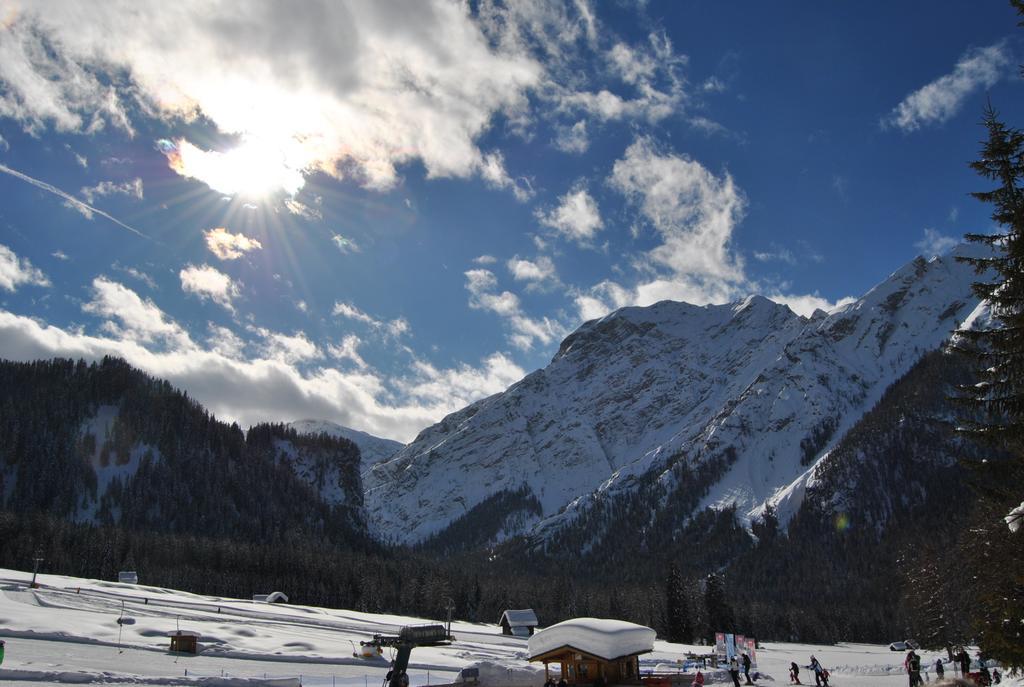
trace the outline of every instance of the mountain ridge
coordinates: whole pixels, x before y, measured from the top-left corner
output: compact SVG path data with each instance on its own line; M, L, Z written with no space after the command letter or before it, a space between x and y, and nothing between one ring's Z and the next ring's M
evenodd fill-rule
M521 521L519 532L503 532L502 537L548 530L567 524L598 497L608 499L656 480L671 495L680 479L708 461L722 471L694 510L734 508L745 523L758 516L769 502L788 516L799 503L799 480L813 474L815 462L926 352L939 347L977 303L969 287L975 274L956 260L959 251L944 257L912 260L855 301L826 314L803 317L761 295L728 304L701 306L665 301L650 306L624 308L582 325L564 340L549 365L528 375L504 392L474 403L424 430L413 442L365 474L366 501L372 532L383 540L409 544L429 538L494 494L526 490L541 506L541 514Z

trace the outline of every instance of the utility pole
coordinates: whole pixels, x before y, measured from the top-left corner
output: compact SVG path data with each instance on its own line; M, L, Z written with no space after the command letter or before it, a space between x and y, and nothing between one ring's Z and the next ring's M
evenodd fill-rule
M450 597L446 598L447 622L447 634L449 639L451 639L451 625L452 615L455 605L454 600Z
M34 566L33 575L30 587L34 589L38 588L39 586L36 580L39 567L40 564L43 560L41 549L37 549L34 558Z

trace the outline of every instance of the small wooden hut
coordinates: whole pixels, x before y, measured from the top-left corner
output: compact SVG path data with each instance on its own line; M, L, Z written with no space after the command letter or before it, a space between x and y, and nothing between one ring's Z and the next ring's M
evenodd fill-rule
M195 654L197 653L198 641L201 635L197 632L182 630L177 630L168 633L170 640L170 651Z
M535 612L531 609L526 609L514 610L510 609L504 611L499 622L502 628L503 634L521 637L528 637L533 635L538 624L538 620Z
M530 662L544 662L546 680L549 676L549 664L559 664L562 678L569 684L591 684L600 676L606 684L640 684L639 656L652 651L656 633L652 628L617 620L589 618L578 618L562 622L535 633L529 640L528 651Z

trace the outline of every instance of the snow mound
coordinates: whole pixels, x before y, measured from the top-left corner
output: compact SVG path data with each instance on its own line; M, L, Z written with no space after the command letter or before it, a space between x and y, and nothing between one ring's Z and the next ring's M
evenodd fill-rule
M540 687L544 681L544 674L543 669L532 665L516 666L488 661L480 661L469 665L468 668L475 668L479 671L478 682L481 687Z
M561 622L538 632L528 640L528 654L532 658L564 646L569 646L592 655L609 660L632 654L645 653L653 650L656 633L652 628L619 620L591 618L577 618Z

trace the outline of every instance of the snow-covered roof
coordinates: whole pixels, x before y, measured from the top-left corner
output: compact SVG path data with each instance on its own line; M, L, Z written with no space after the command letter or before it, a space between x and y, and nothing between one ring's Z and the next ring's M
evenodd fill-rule
M654 630L645 626L618 620L591 618L577 618L567 620L539 631L530 638L528 645L528 653L531 659L554 650L567 646L603 659L611 660L625 656L652 651L656 634Z
M191 637L200 638L200 633L194 631L182 630L178 630L174 631L167 632L167 636L172 637Z
M535 612L531 609L526 609L514 610L510 609L504 611L502 617L499 621L499 624L503 624L507 620L510 627L535 627L539 624Z

